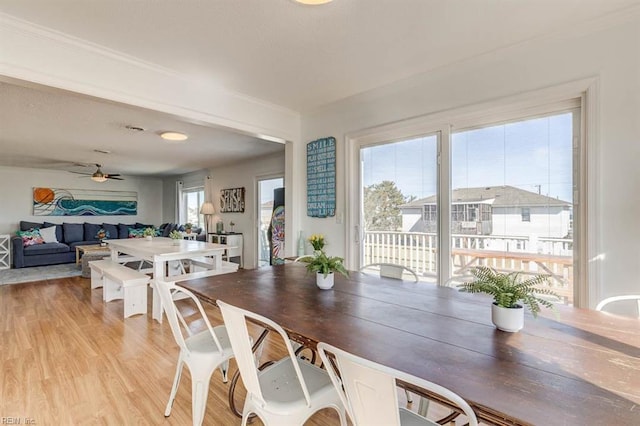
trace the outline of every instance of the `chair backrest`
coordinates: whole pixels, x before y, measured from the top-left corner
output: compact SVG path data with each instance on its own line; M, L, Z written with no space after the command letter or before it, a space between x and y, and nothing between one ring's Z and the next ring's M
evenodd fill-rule
M252 340L247 325L247 320L250 319L254 323L262 324L279 334L287 350L308 406L312 405L310 395L299 366L298 361L287 334L278 324L265 317L218 300L216 304L220 308L239 370L246 390L264 407L266 403L258 378L258 370L252 349Z
M615 296L604 299L598 303L595 309L598 311L602 311L605 306L611 303L629 300L635 300L637 304L637 315L640 319L640 295L622 295L620 296Z
M199 313L199 317L206 325L217 347L218 351L222 352L223 349L219 340L214 332L210 322L199 300L193 293L186 289L177 285L173 282L168 282L156 279L153 283L159 293L163 308L175 340L179 347L183 350L188 350L185 339L193 335L192 331L175 303L175 296L185 295L196 306Z
M355 426L362 426L374 424L383 424L389 426L400 426L399 406L397 396L397 380L410 383L441 396L458 406L466 416L470 426L477 426L477 420L476 415L466 401L456 394L445 388L436 384L359 357L322 342L318 346L318 352L341 399Z
M399 280L403 280L403 274L406 272L410 274L414 277L414 283L419 281L418 275L411 268L401 265L394 264L388 263L372 263L364 266L360 268L360 271L363 272L370 268L379 267L379 273L381 277L390 278Z

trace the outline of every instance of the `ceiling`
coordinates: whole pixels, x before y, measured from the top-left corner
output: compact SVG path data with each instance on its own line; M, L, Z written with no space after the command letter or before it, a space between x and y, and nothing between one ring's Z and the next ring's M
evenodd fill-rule
M580 25L639 4L638 0L341 0L317 7L299 5L291 0L107 0L99 2L82 0L0 0L1 12L173 70L189 77L207 80L220 87L304 113L331 102L443 66ZM162 114L57 91L28 88L2 84L0 88L0 147L3 153L0 164L34 163L36 156L43 163L58 161L99 162L105 165L106 172L129 174L178 174L284 150L283 146L209 127L196 125ZM167 129L183 130L190 135L189 141L178 148L161 141L155 133ZM44 143L54 145L45 159L37 148ZM139 133L129 132L123 127L128 124L143 127L146 131ZM109 155L94 153L93 149L111 150Z

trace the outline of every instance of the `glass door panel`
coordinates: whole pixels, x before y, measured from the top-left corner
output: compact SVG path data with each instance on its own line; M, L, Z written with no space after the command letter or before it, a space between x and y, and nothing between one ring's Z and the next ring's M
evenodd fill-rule
M362 239L360 258L360 266L381 263L388 263L406 266L416 272L421 280L435 282L438 274L437 174L438 138L435 134L373 146L362 147L360 152L362 181L361 212Z

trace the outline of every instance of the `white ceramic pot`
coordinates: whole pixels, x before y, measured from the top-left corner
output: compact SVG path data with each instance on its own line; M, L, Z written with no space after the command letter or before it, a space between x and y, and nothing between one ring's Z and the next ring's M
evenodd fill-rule
M146 240L151 241L152 241L153 236L152 238L152 236L145 236Z
M524 308L520 306L516 308L507 308L501 307L494 303L492 306L492 323L500 330L508 332L516 332L522 329L524 325Z
M331 289L333 287L334 283L334 274L335 273L331 272L325 277L323 273L317 272L316 275L316 283L319 288L325 290Z

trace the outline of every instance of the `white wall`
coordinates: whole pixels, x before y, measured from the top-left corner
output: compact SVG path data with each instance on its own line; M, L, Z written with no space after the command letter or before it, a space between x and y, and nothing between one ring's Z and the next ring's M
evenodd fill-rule
M522 221L521 207L493 207L492 212L492 235L526 236L535 235L539 237L543 237L564 238L568 233L569 217L569 212L560 207L530 207L530 222Z
M223 222L225 231L230 231L229 222L235 222L235 232L243 232L244 258L244 267L248 269L257 268L257 246L258 242L257 223L259 216L259 206L257 202L257 181L259 177L275 176L276 175L283 176L285 172L285 157L284 153L267 156L259 159L235 164L226 167L211 169L211 175L213 179L214 194L219 194L222 189L245 187L245 213L219 213L220 207L219 196L214 201L214 206L219 217ZM286 206L285 211L287 215L289 210Z
M597 177L595 216L589 219L598 222L598 231L589 236L595 243L599 274L595 278L598 290L590 302L608 295L637 292L640 284L636 278L630 279L631 268L640 261L640 227L636 224L640 213L640 175L637 171L640 152L640 17L636 14L612 27L603 27L593 22L573 33L533 41L464 61L352 97L303 116L301 140L307 142L321 137L335 136L338 144L337 203L338 215L345 212L345 206L349 199L346 193L345 136L350 133L392 122L514 95L589 77L598 77L598 102L595 120L598 131L593 137L598 148L596 170L588 170ZM307 234L320 231L325 234L333 251L343 255L346 251L346 236L355 234L334 218L318 219L305 217L305 183L303 179L296 187L300 228ZM298 149L291 165L296 176L304 177L305 156L304 149Z
M207 174L212 177L215 197L213 201L218 218L223 221L225 231L230 231L229 221L235 222L235 232L243 233L243 241L244 251L243 255L244 267L248 269L257 267L256 251L258 235L256 221L259 217L257 201L257 178L268 176L283 176L285 172L285 153L281 153L263 157L259 159L237 163L227 166L173 178L165 178L163 181L165 201L163 208L163 222L175 222L175 184L177 180L193 181L197 179L202 179L202 185ZM245 213L219 213L220 207L219 193L221 189L245 187Z
M162 198L163 198L161 179L132 177L124 176L124 181L109 181L102 183L94 182L87 178L64 171L58 171L23 168L0 167L0 233L15 235L21 220L36 222L66 223L134 223L139 222L161 225ZM88 189L136 191L138 196L138 215L131 216L33 216L33 187L43 187L77 189Z

